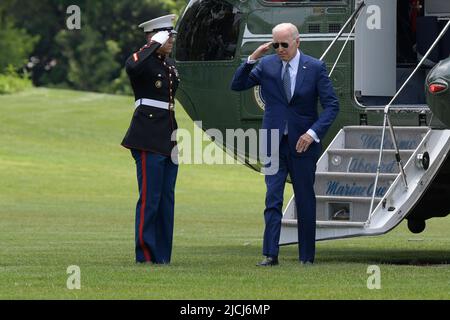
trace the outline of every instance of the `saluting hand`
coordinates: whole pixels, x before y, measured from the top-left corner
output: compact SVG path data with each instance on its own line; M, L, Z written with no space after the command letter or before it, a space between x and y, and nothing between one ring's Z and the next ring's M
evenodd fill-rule
M268 42L260 46L254 51L250 57L250 60L257 60L261 57L267 52L268 52L272 44L272 42Z
M152 36L151 40L160 43L162 46L166 43L170 36L170 34L168 31L164 30L165 31L160 31L156 33L156 34Z
M299 153L305 152L309 147L314 140L308 133L304 133L299 139L296 145L296 151Z

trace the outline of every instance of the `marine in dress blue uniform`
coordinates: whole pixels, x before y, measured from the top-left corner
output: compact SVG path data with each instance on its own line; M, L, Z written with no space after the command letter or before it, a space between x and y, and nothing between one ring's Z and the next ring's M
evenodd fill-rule
M136 262L142 262L162 264L168 264L171 260L174 220L174 213L175 187L178 169L175 137L171 138L177 128L174 111L176 90L179 82L178 74L173 60L168 57L172 49L174 33L173 24L176 15L169 15L148 21L140 25L146 34L148 43L137 52L133 53L126 61L126 68L135 96L135 110L128 130L122 142L123 147L129 148L136 163L139 192L139 199L136 206L135 235L135 242Z
M316 164L321 152L321 140L338 114L339 105L324 63L298 50L300 42L297 28L291 24L280 24L273 29L273 41L260 46L236 71L231 86L233 90L242 91L259 84L266 103L262 128L269 130L278 130L279 141L270 141L270 133L266 139L268 145L265 150L271 150L271 143L278 143L278 170L274 173L266 174L265 181L267 189L265 203L265 226L263 248L264 260L257 266L272 266L278 264L279 242L282 216L283 194L286 180L289 173L293 186L297 210L299 249L299 261L304 264L313 264L315 257L316 206L314 187ZM272 45L278 53L260 58L269 50ZM319 98L324 111L319 116L317 105Z

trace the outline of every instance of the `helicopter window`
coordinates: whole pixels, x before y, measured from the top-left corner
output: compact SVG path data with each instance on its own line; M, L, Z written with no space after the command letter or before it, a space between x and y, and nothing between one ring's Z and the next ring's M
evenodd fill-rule
M276 3L285 2L341 2L344 0L263 0L266 2L272 2Z
M320 24L310 24L308 27L308 32L311 33L320 33Z
M341 29L342 28L341 24L337 23L330 23L328 27L328 31L331 33L338 33Z
M203 61L232 60L236 52L241 14L236 7L225 1L211 0L198 0L191 3L184 15L178 29L178 33L176 43L176 53L175 58L179 61Z
M262 3L266 5L275 6L280 6L298 3L304 4L308 4L317 6L330 5L340 5L344 3L348 0L261 0Z

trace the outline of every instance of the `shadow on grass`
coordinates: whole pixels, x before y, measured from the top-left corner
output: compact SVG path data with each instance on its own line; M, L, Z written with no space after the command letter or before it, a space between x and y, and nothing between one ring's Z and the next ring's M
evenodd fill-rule
M345 248L341 249L323 248L319 248L316 252L316 258L319 263L353 263L376 264L402 265L411 266L450 265L450 250L439 250L413 249L387 249L355 248Z
M385 249L364 247L356 248L321 248L319 245L316 249L316 261L317 265L338 264L382 264L408 266L419 266L450 265L450 250L405 249ZM262 258L261 247L253 245L248 246L202 246L188 247L191 253L195 252L195 255L188 258L189 259L204 261L208 260L212 264L225 264L233 262L239 264L256 262ZM279 258L281 262L298 263L298 249L297 245L281 246ZM180 251L185 251L179 247Z

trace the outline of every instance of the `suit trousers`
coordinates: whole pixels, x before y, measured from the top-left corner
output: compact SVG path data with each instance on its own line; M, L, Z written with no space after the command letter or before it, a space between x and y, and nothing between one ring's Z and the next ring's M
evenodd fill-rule
M139 199L136 206L135 237L135 244L136 262L149 262L165 264L170 263L171 258L173 234L174 222L174 203L175 197L174 193L178 169L178 165L173 163L171 157L144 151L132 149L131 153L136 162L138 184L139 188Z
M265 226L263 246L263 255L273 257L278 257L279 249L279 241L281 228L282 212L284 188L288 174L290 175L294 192L297 210L299 249L299 260L314 262L315 252L316 222L316 201L314 189L315 176L317 157L313 156L306 157L292 154L289 148L287 135L284 135L281 140L279 151L279 169L277 173L273 175L265 175L265 181L267 190L266 194L264 215L265 219Z

